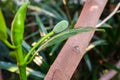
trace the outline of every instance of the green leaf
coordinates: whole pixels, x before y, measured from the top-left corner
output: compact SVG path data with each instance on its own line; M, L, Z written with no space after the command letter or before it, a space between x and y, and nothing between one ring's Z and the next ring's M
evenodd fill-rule
M112 26L106 23L105 23L100 27L108 28L112 28Z
M7 40L8 36L7 37L6 25L2 12L1 8L0 11L0 38L2 41Z
M41 36L44 36L48 33L45 27L40 19L38 15L35 15L35 17L37 24L38 24Z
M95 26L98 27L108 28L112 28L112 26L106 23L104 23L104 25L103 23L100 27L99 24ZM103 21L99 20L98 23L99 21L99 23Z
M57 51L56 53L57 49L59 49L59 48L61 44L62 43L58 43L54 45L49 53L49 63L52 64L56 58L57 54L56 56Z
M4 43L5 44L10 48L14 49L16 47L12 45L7 41L8 36L7 33L7 29L6 25L3 14L2 15L2 10L0 8L0 41L1 39Z
M52 30L56 33L58 33L64 31L68 26L68 22L65 20L63 20L61 21L55 25L54 29Z
M55 15L49 11L39 7L30 5L29 7L30 9L40 13L43 13L51 17L56 18L57 18L56 15Z
M107 42L103 40L97 40L99 41L95 41L91 43L90 44L86 49L86 51L89 51L97 46L106 45L107 45Z
M0 61L0 68L2 69L9 70L7 71L18 73L18 68L16 64L13 64L9 62ZM29 76L30 75L40 78L44 78L45 76L46 75L38 71L36 71L28 67L27 66L26 71L27 75Z
M99 30L99 31L104 29L98 29L90 27L80 27L82 28L77 28L64 31L61 33L54 36L47 41L41 45L37 51L39 51L45 48L58 43L63 41L70 37L79 33L81 33L91 31Z
M92 67L90 59L88 54L85 54L84 56L84 60L85 60L87 67L88 65L89 71L92 71Z
M11 40L13 45L17 46L22 44L24 33L24 22L26 17L27 7L28 7L30 3L28 2L27 2L21 6L18 10L17 13L16 13L11 25ZM18 37L18 35L19 35L19 36Z

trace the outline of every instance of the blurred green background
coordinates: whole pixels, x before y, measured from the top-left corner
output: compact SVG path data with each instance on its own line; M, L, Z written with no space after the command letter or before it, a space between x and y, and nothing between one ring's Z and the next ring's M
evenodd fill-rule
M106 24L102 25L101 28L105 29L105 32L96 32L90 44L87 49L87 54L84 55L84 57L80 63L71 80L98 80L102 75L106 73L110 70L112 69L118 72L117 73L112 79L113 80L120 80L120 69L115 66L115 65L120 59L120 13L116 13L113 17L108 20ZM37 41L43 36L44 36L53 29L54 25L60 21L65 20L69 21L69 28L73 28L78 18L84 4L84 0L30 0L31 3L28 9L27 16L25 22L25 31L23 44L23 49L24 53L27 53L34 44ZM41 54L33 60L33 62L28 65L27 69L29 80L43 80L43 79L50 67L50 66L54 61L59 52L63 46L65 42L64 40L63 42L47 48L38 53ZM18 80L17 69L16 62L10 55L13 51L7 47L6 46L1 40L0 42L0 67L2 70L3 80ZM0 8L2 9L5 19L6 22L8 35L10 35L10 33L11 23L13 19L15 14L19 7L23 2L22 0L0 0ZM114 9L118 3L119 2L120 2L119 0L109 0L104 10L100 19L101 20L102 20L108 16ZM9 36L9 40L10 42L10 38Z

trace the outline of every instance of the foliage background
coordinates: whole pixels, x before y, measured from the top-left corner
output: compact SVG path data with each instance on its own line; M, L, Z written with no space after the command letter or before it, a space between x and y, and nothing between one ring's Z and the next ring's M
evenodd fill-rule
M103 75L101 74L107 73L110 69L114 69L118 72L114 77L112 80L119 80L120 78L120 73L119 75L120 69L116 67L115 68L115 63L119 61L120 59L120 13L118 13L108 20L106 24L113 28L109 28L105 25L101 26L107 31L105 32L96 32L92 40L88 49L87 53L82 60L74 74L71 80L90 80L88 79L94 80L98 80L98 78ZM84 0L34 0L30 0L31 4L29 8L28 7L28 11L25 23L25 32L24 36L23 49L24 53L27 53L29 50L34 44L37 41L43 36L45 35L52 30L55 24L64 19L65 20L69 21L69 27L72 28L75 24L82 9ZM55 45L45 49L39 53L40 55L31 63L27 66L29 67L27 71L30 73L29 78L29 80L43 80L43 78L49 69L50 66L53 62L61 49L65 42L66 41L63 42ZM18 80L18 76L15 72L16 72L16 61L12 58L11 58L10 54L12 54L12 50L7 47L0 41L0 68L2 69L2 73L4 80ZM17 10L22 2L21 0L0 0L0 7L2 8L8 29L7 31L9 36L10 35L10 31L11 23ZM109 0L109 1L106 6L100 19L101 20L102 20L110 14L113 10L119 1L120 0ZM94 45L91 49L90 45L91 46Z

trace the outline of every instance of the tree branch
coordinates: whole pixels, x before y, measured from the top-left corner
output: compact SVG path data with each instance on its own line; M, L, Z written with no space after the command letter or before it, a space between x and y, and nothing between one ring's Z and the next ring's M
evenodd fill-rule
M79 34L68 39L64 46L60 52L56 59L49 70L45 78L45 80L70 80L72 76L80 61L85 53L87 47L94 33L95 32L89 32L85 33ZM86 26L91 26L95 27L95 26L97 23L104 8L108 0L87 0L84 6L80 16L75 26L76 27L83 26L81 27Z

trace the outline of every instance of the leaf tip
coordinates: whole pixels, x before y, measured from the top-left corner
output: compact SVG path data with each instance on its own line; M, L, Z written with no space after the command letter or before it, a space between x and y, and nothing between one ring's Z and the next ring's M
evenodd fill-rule
M54 29L52 30L56 33L59 33L63 31L67 28L69 23L67 22L69 21L63 20L61 21L55 25Z

